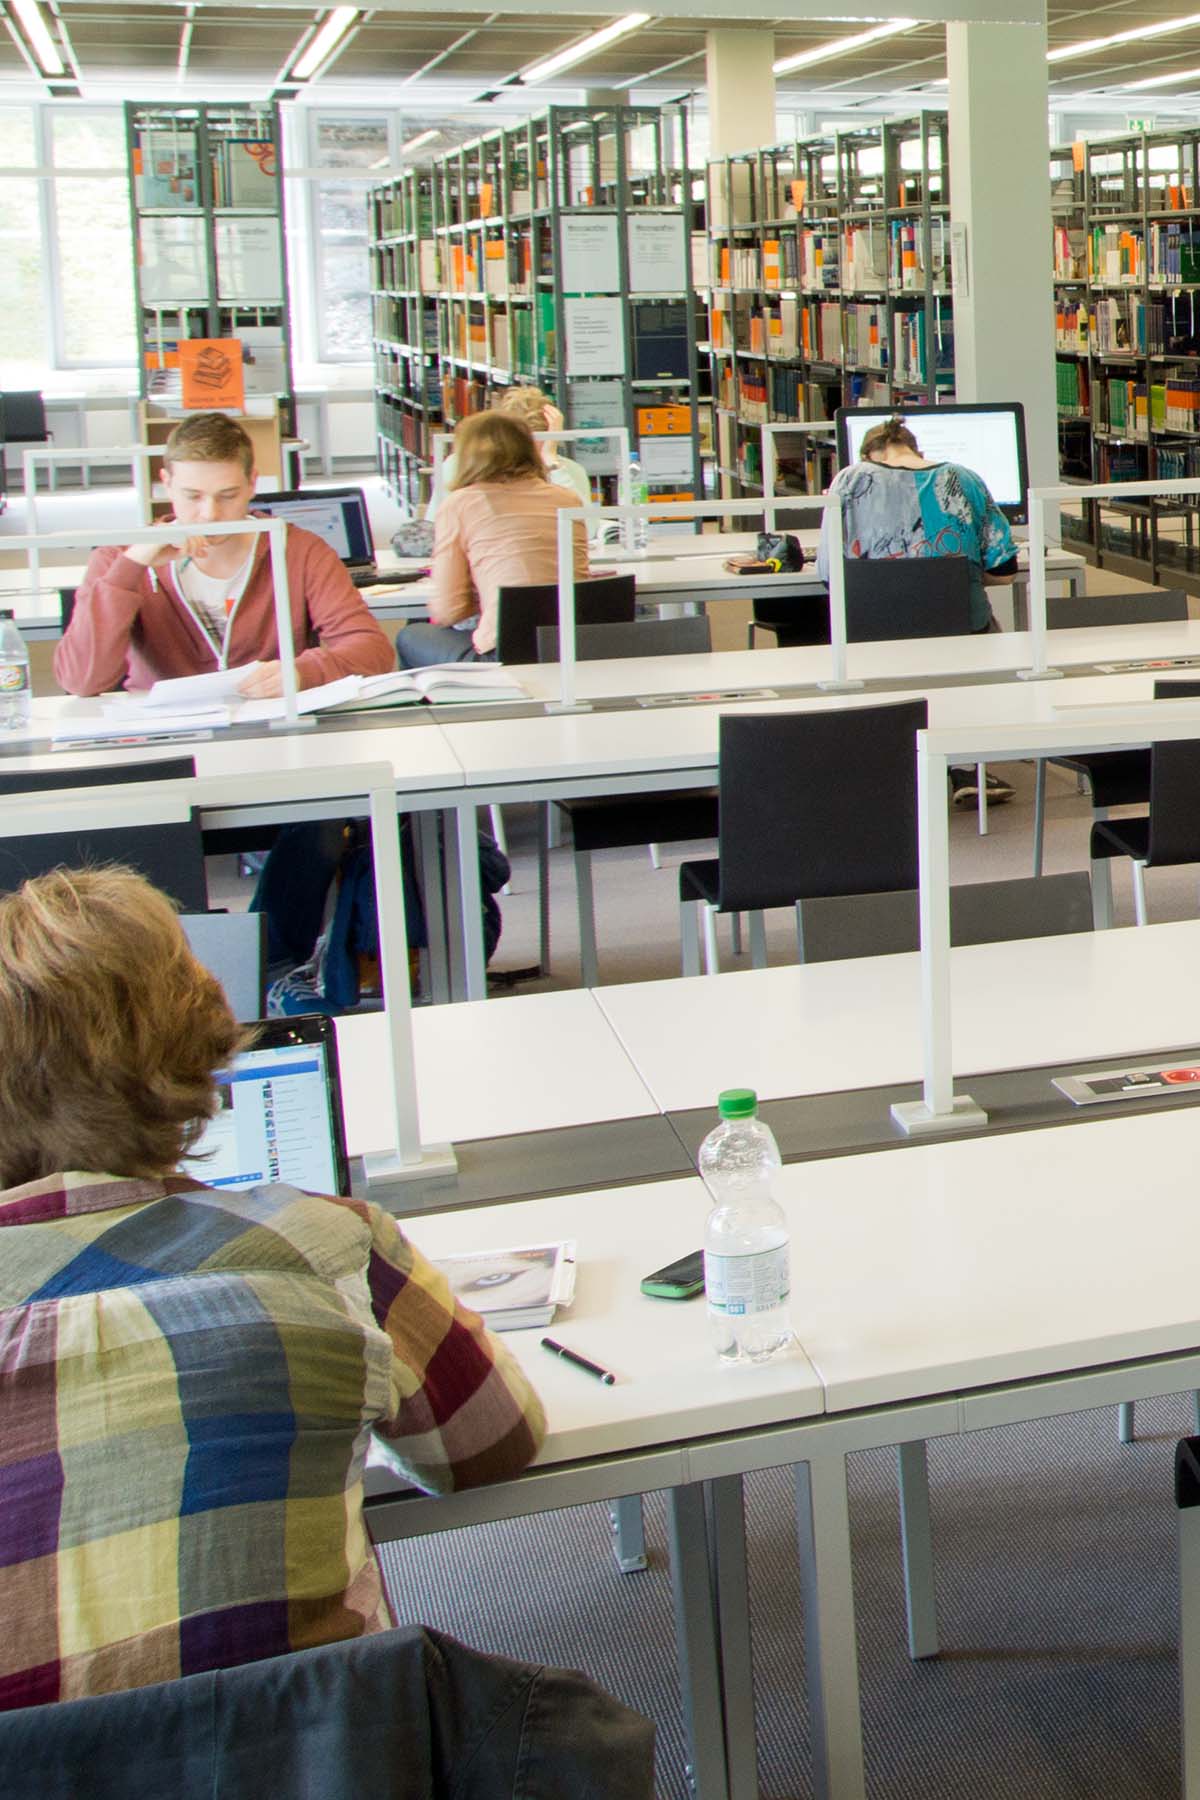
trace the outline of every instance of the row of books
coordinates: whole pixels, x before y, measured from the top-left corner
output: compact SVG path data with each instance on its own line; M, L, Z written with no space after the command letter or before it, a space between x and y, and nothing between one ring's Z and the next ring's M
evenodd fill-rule
M1156 354L1163 350L1163 309L1160 303L1147 302L1137 297L1103 298L1094 304L1089 321L1089 330L1092 343L1098 354Z
M948 309L938 309L933 322L932 341L933 369L929 368L929 351L927 347L926 318L924 310L895 312L893 319L893 347L892 370L893 380L902 384L927 385L931 374L952 371L954 364L954 344L952 316Z
M510 316L512 328L511 351L513 372L533 377L537 376L540 370L554 365L556 358L557 336L555 325L553 295L544 292L536 294L533 306L523 306L512 309Z
M1060 223L1055 226L1053 232L1053 268L1055 278L1059 280L1086 280L1088 269L1088 240L1085 228Z
M1055 305L1055 345L1058 350L1068 350L1086 353L1089 345L1090 325L1090 314L1087 302L1083 299L1065 300L1060 298Z
M1150 228L1149 274L1150 280L1174 284L1200 284L1200 238L1195 223L1190 220L1185 222L1153 223Z
M1155 453L1156 476L1165 479L1192 479L1200 477L1200 444L1158 446Z
M1176 373L1165 376L1162 381L1147 383L1112 377L1105 378L1098 388L1099 411L1096 422L1099 427L1143 441L1153 432L1200 432L1200 378Z
M1117 223L1093 225L1088 238L1088 278L1095 283L1135 284L1143 280L1145 269L1145 247L1141 233Z
M1057 410L1060 417L1076 417L1091 418L1089 369L1086 363L1072 361L1068 362L1056 362L1056 396Z
M835 302L809 300L804 302L800 318L802 351L807 360L835 364L843 363L841 327L841 307Z
M1098 393L1099 411L1096 425L1117 435L1147 441L1149 436L1149 398L1146 385L1111 377L1100 382Z
M812 229L801 232L799 237L801 285L807 290L838 289L841 281L840 260L840 237L835 229L827 230Z

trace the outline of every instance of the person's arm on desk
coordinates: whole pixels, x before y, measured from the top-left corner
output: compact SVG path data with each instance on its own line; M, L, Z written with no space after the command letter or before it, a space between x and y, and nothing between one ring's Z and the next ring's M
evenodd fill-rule
M444 1493L516 1476L532 1461L545 1437L545 1417L541 1402L516 1361L478 1316L457 1302L442 1274L405 1238L395 1219L375 1206L347 1202L365 1215L373 1238L367 1276L373 1317L393 1343L390 1414L375 1429L407 1476L428 1492Z
M77 592L71 622L53 654L55 680L72 694L91 696L119 687L125 675L130 642L149 589L149 570L178 552L172 544L100 548L93 552Z

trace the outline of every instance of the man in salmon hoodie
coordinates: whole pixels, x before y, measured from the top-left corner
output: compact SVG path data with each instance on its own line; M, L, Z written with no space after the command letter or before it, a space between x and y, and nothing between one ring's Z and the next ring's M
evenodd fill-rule
M54 654L54 672L59 683L73 694L93 695L121 686L144 689L158 679L260 663L240 689L247 698L273 697L283 692L267 535L189 536L183 530L178 541L98 548L89 561L70 623ZM392 645L369 611L332 548L314 533L289 525L286 546L298 685L307 689L347 675L383 673L396 666ZM253 445L244 430L225 414L210 411L190 417L175 428L165 444L162 477L178 525L242 520L251 513L256 480Z

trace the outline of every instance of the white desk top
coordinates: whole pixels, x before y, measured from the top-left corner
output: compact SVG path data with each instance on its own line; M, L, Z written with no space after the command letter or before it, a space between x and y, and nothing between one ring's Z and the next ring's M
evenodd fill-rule
M675 1303L648 1298L638 1291L642 1276L699 1246L709 1204L698 1176L563 1198L536 1200L405 1220L405 1232L429 1255L532 1244L572 1235L577 1243L576 1301L546 1329L558 1340L612 1371L618 1378L611 1388L539 1348L540 1329L505 1334L505 1340L523 1365L546 1405L550 1432L538 1462L549 1464L812 1416L822 1411L821 1387L806 1357L798 1350L764 1368L721 1369L709 1344L703 1302Z
M601 660L577 664L575 684L578 697L585 700L662 693L691 693L717 689L805 685L829 678L833 666L829 646L726 651L707 654ZM1032 665L1031 636L1023 631L855 644L848 646L848 673L859 680L920 681L957 676L965 678L1011 673ZM1070 667L1151 657L1166 658L1200 654L1200 621L1057 630L1048 634L1050 666ZM511 672L535 699L556 699L561 688L558 664L513 666Z
M594 993L659 1107L666 1112L713 1105L723 1087L751 1086L764 1100L915 1081L923 1074L917 953L599 988ZM1121 1055L1194 1044L1200 1033L1200 923L1185 922L957 948L951 952L955 1070L962 1074Z
M1172 1113L1104 1120L1086 1128L1061 1127L785 1166L778 1190L792 1223L793 1319L799 1336L825 1383L830 1413L1195 1348L1200 1339L1200 1295L1194 1270L1195 1210L1192 1175L1200 1155L1200 1112L1194 1106Z
M658 1114L658 1109L590 990L574 991L415 1009L412 1018L422 1139L428 1143L454 1142ZM351 1155L385 1149L390 1143L389 1119L381 1089L379 1052L386 1024L383 1013L340 1019L336 1022L348 1144Z

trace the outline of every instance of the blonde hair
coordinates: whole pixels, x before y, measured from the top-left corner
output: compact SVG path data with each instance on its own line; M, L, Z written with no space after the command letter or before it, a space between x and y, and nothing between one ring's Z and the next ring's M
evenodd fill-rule
M556 403L538 387L519 385L507 390L494 410L520 418L528 425L531 431L541 431L549 428L546 409Z
M545 482L548 478L539 448L528 425L513 414L497 410L471 415L458 425L454 436L455 474L453 486L456 490L483 482L504 482L532 475Z
M218 981L195 961L168 897L127 867L52 870L0 898L0 1185L7 1187L69 1169L131 1177L165 1176L191 1150L218 1101L214 1076L252 1037L235 1021Z
M247 477L253 472L255 460L254 446L248 434L237 422L223 413L214 411L198 414L183 421L172 430L164 446L163 461L166 467L185 461L224 463L238 461Z

